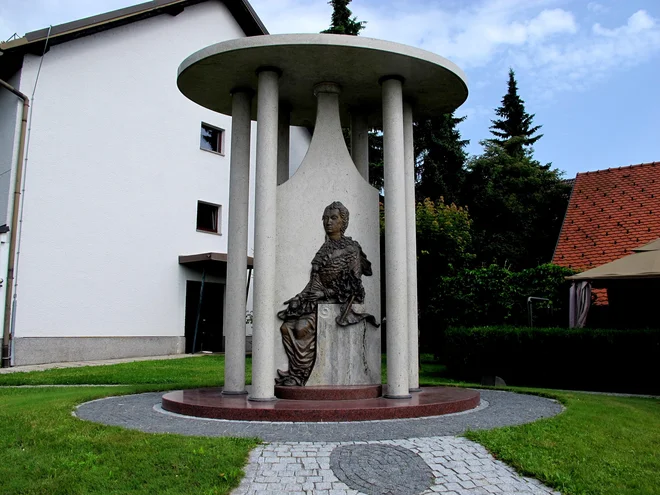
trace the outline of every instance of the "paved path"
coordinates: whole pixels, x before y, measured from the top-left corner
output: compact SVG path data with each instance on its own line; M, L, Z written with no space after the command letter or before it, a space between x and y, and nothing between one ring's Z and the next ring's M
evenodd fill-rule
M439 493L445 495L538 495L559 494L536 480L519 476L513 469L495 459L480 445L463 438L445 436L374 442L345 442L341 443L307 442L273 443L257 447L251 454L245 477L232 495L273 495L285 494L309 495L411 495Z
M82 419L150 432L163 432L202 436L226 436L259 437L272 443L260 445L251 453L245 477L233 495L313 494L318 495L412 495L440 493L447 495L539 495L558 494L537 481L519 476L513 469L496 460L480 445L456 436L470 429L488 429L501 426L522 424L559 414L563 409L557 402L544 398L501 391L481 390L482 403L476 410L435 417L400 420L315 423L249 422L193 418L165 412L160 407L161 393L149 393L100 399L80 405L75 414Z

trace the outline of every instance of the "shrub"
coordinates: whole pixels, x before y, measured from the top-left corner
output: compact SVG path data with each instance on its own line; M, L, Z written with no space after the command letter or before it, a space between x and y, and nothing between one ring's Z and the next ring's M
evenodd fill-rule
M660 393L660 329L632 330L544 328L502 326L496 327L450 328L446 331L443 349L443 361L452 377L478 382L484 375L498 375L511 385L587 390L618 391L637 393Z
M443 329L449 326L480 326L510 324L523 325L528 322L527 301L528 296L548 298L552 303L552 316L541 323L545 326L562 325L568 321L568 300L570 283L565 277L574 274L573 270L550 264L545 264L537 267L515 272L496 265L474 269L461 270L454 276L442 276L427 310L434 315L434 325ZM535 307L538 317L544 314L536 303ZM540 321L535 324L541 325Z

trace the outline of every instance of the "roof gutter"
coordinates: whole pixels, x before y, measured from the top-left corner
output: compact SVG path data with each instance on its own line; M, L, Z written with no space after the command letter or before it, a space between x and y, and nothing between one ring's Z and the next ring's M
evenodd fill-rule
M16 254L16 246L17 240L20 200L23 172L23 165L29 104L28 97L3 80L0 80L0 86L10 91L23 101L19 139L19 144L14 189L11 225L9 232L10 236L8 263L8 269L6 281L5 308L3 331L1 362L1 367L9 367L11 360L10 345L11 335L12 303L14 280L14 269Z

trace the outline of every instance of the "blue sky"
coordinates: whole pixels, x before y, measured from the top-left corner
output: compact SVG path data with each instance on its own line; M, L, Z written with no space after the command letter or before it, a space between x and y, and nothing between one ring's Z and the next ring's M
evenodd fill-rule
M528 112L536 114L535 123L541 125L544 136L535 146L535 158L563 170L569 178L580 172L660 160L660 2L655 0L476 0L353 0L350 7L359 20L368 21L362 35L414 45L437 53L457 63L467 73L470 96L456 114L469 117L461 127L464 138L470 139L469 153L481 153L479 141L489 137L488 128L506 88L507 71L510 66L516 71L520 91ZM7 39L15 32L19 34L134 4L140 0L0 0L0 38ZM271 33L298 32L317 32L328 27L332 7L323 0L251 0L252 5Z

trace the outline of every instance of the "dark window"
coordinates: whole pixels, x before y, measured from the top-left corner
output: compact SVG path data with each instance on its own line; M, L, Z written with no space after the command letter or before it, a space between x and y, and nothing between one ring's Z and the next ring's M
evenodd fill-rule
M220 233L219 225L220 207L221 206L198 201L197 210L197 220L196 227L198 231L210 232L215 233Z
M224 130L211 126L205 123L201 123L200 149L217 153L222 154L223 150Z

